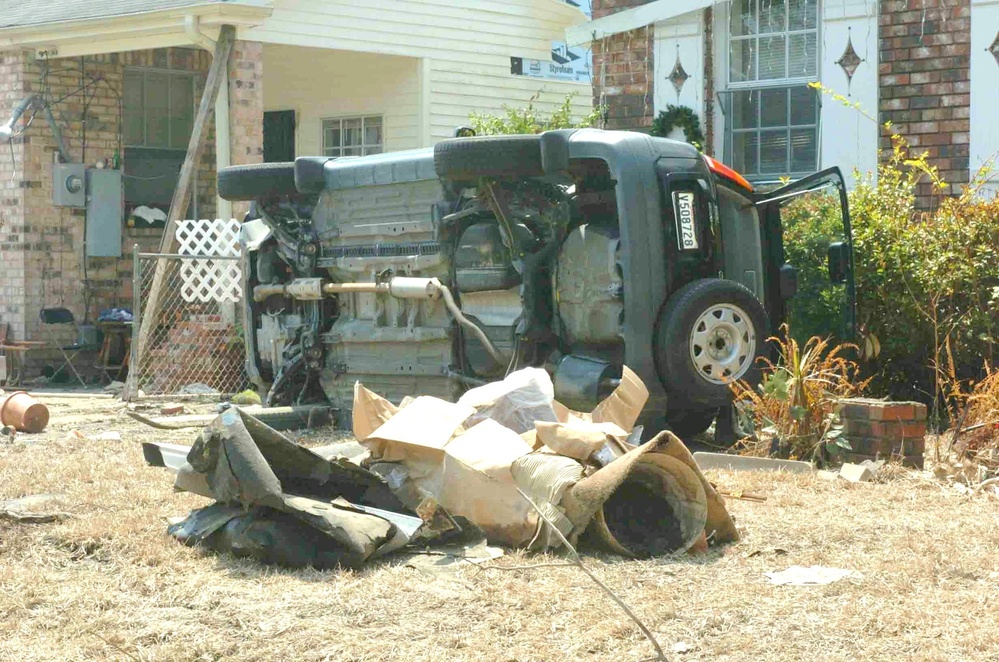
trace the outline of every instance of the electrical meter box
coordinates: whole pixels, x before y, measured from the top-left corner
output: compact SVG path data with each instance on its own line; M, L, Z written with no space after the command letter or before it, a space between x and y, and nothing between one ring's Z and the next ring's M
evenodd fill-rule
M123 200L122 174L120 170L90 168L86 170L87 195L86 204L86 227L85 254L89 257L120 257L122 252Z
M52 166L53 180L53 202L54 206L84 208L86 204L86 168L85 164L70 163L66 164L56 164Z

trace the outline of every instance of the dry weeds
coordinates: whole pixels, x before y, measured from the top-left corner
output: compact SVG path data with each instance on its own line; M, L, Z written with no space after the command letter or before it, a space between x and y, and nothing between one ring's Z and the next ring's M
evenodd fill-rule
M54 402L51 432L33 444L0 445L0 499L44 492L64 492L65 508L77 516L63 523L32 525L0 523L0 658L23 660L435 660L635 660L652 657L651 647L634 625L576 568L553 567L495 573L467 565L450 574L431 575L390 560L358 572L285 571L187 549L165 536L165 518L184 514L205 500L172 492L169 473L144 466L138 441L188 439L194 434L154 432L129 421L107 400L83 419L79 401L74 409ZM590 554L587 564L636 611L674 660L998 660L999 498L963 495L909 474L886 484L844 484L812 476L712 473L722 490L766 495L766 503L730 500L744 540L703 557L636 562ZM769 586L764 572L814 564L846 568L862 575L821 588ZM109 429L121 431L123 442L66 439L70 427L88 434ZM501 565L552 563L560 559L514 553L496 562ZM682 642L688 652L671 653Z

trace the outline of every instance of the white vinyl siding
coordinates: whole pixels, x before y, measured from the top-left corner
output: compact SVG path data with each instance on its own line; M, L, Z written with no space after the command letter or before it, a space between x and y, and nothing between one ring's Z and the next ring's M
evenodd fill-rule
M469 113L502 113L502 106L521 107L541 92L535 106L544 113L553 109L570 93L576 93L576 115L587 114L592 105L592 92L589 83L573 83L516 76L510 73L510 57L549 60L552 42L564 39L565 27L585 20L581 12L558 0L426 0L405 2L401 0L273 0L274 13L259 27L241 31L240 38L265 42L267 52L288 46L309 46L312 54L331 48L350 65L323 78L311 62L304 62L307 71L290 74L308 89L287 90L290 86L280 79L276 84L303 100L324 95L326 105L348 104L352 98L364 100L363 91L374 77L379 80L393 76L389 71L375 71L367 64L371 58L391 57L412 63L412 75L398 84L404 92L399 101L414 111L417 122L406 141L400 138L392 100L392 113L375 103L365 108L345 109L336 114L385 114L385 151L428 145L453 135L456 127L469 124ZM284 72L291 68L267 56L265 94L276 109L283 104L270 91L275 67ZM304 122L299 129L300 154L318 153L319 143L309 148ZM354 66L364 68L368 78L359 82L360 90L340 83L355 79ZM424 108L421 89L430 96ZM423 71L421 60L430 61Z
M297 119L296 130L296 154L300 156L318 156L324 153L323 120L342 118L378 116L382 118L383 151L396 151L421 147L420 59L310 48L268 45L264 49L264 110L295 110Z

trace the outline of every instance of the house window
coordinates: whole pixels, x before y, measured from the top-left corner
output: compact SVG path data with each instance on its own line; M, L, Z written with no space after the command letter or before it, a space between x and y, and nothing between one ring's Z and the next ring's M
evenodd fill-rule
M379 116L326 119L322 121L323 139L323 155L334 157L353 156L362 156L382 153L384 145L383 136L383 119Z
M126 146L180 150L186 150L193 128L195 109L195 75L187 72L171 72L136 69L130 69L125 71L124 92L124 138Z
M127 68L124 75L123 114L122 122L125 147L123 157L123 185L127 216L138 206L154 207L166 211L170 205L193 129L195 111L197 75L191 72L180 72L135 68ZM188 210L189 217L197 217L197 196L192 196L191 206Z
M817 92L807 84L817 79L818 59L818 0L733 0L731 4L729 50L729 85L725 94L728 134L726 157L733 167L752 179L765 180L808 173L818 168L818 151L819 98Z

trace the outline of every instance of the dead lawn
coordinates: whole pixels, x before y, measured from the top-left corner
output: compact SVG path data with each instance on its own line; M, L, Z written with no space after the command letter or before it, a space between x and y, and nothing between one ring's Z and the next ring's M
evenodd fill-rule
M161 433L134 424L114 401L50 401L54 422L38 440L0 445L0 499L60 491L75 518L60 524L0 524L0 658L24 660L435 660L506 661L650 659L653 650L631 622L576 568L500 571L463 566L458 571L435 575L389 560L359 572L289 572L187 549L165 536L165 518L184 514L206 500L172 492L170 473L145 466L138 442L145 439L191 440L193 432ZM999 660L999 500L987 496L967 497L911 476L886 484L846 485L809 476L715 473L710 476L722 489L765 495L767 502L729 501L744 540L703 557L636 562L590 554L589 564L645 621L673 660ZM824 587L780 587L768 585L764 572L812 563L850 569L862 575ZM108 429L122 433L123 442L75 440L65 434L75 428L87 435ZM510 566L558 560L515 553L493 563Z

